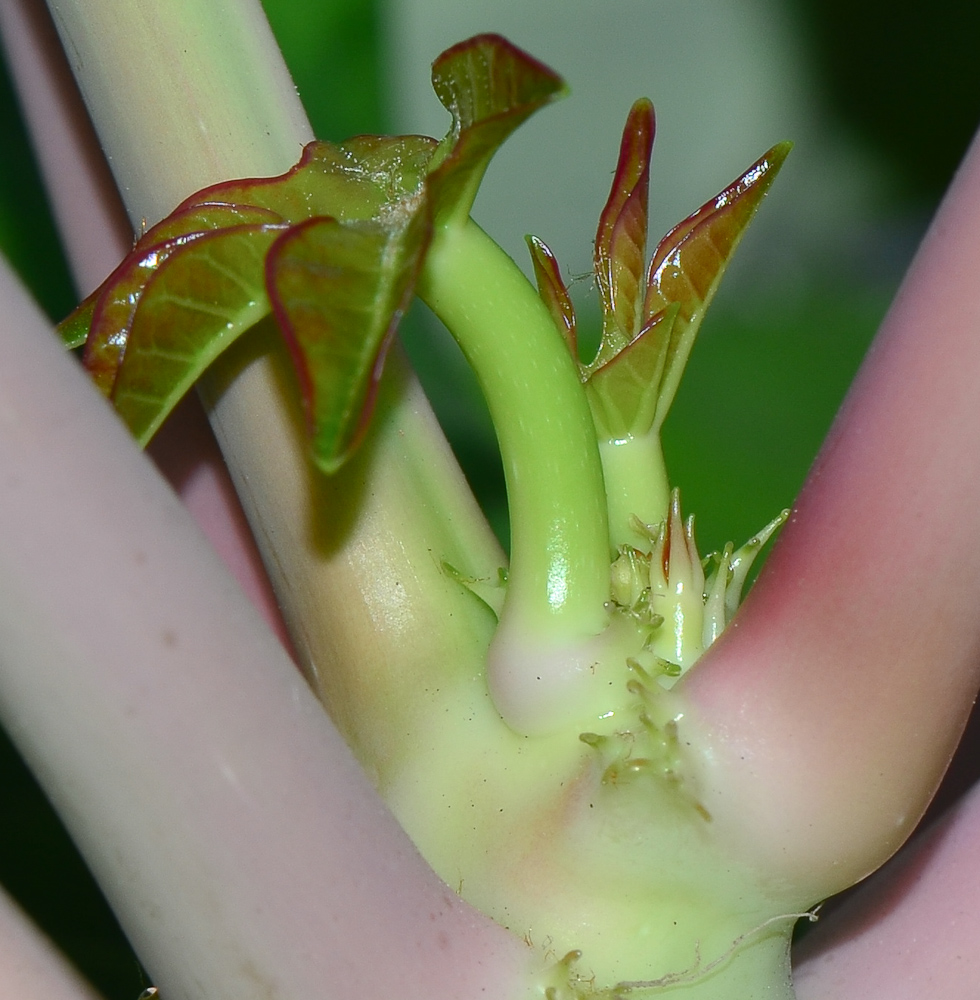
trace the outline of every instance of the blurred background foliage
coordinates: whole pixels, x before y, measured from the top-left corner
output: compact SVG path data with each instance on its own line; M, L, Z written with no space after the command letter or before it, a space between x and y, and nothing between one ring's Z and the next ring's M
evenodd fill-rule
M792 500L929 217L980 119L980 5L938 0L929 7L898 0L633 0L264 0L318 136L336 140L362 131L444 131L448 118L428 91L427 65L442 48L478 30L500 30L569 77L574 95L524 129L495 162L475 210L476 218L524 264L523 234L532 230L550 243L565 266L586 321L596 322L587 272L595 222L610 183L622 120L633 98L647 93L657 104L660 135L654 162L652 225L655 237L711 196L775 141L794 138L798 145L748 237L702 330L684 385L665 430L665 450L686 509L697 513L703 550L746 537ZM36 787L8 746L0 747L0 879L111 1000L133 1000L146 983L104 904ZM53 319L65 315L75 299L8 76L0 70L0 246ZM506 535L506 514L491 427L458 353L420 308L407 319L404 339L468 474L500 533Z

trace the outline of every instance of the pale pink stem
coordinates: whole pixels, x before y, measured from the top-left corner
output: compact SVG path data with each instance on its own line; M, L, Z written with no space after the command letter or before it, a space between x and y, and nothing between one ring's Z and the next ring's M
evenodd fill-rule
M292 651L292 645L277 601L223 458L196 392L191 394L182 401L157 434L146 451L169 482L252 603L286 649Z
M34 0L1 0L0 5L0 32L7 60L62 241L79 295L87 295L106 277L130 248L133 233L45 5Z
M820 923L798 951L794 972L799 1000L921 1000L925 997L940 997L944 1000L974 1000L980 980L980 951L977 947L980 907L980 789L974 789L951 811L917 839L823 927Z
M879 864L903 842L925 808L953 751L977 689L980 654L980 289L980 143L974 142L902 286L765 571L735 622L683 685L692 703L692 723L707 730L714 762L704 774L707 809L755 845L747 850L775 876L799 878L817 896L843 887Z
M381 803L308 687L179 503L57 341L28 297L5 269L0 278L0 515L5 529L0 534L0 719L56 806L166 1000L229 1000L262 994L288 1000L321 996L395 996L430 1000L518 995L526 949L523 943L461 902L431 871Z
M0 996L12 1000L99 1000L96 995L9 897L0 890Z
M59 230L80 295L89 294L130 250L132 230L46 7L36 0L4 0L0 5L0 32ZM150 446L149 451L261 614L285 644L290 643L274 595L223 460L196 396L191 396Z

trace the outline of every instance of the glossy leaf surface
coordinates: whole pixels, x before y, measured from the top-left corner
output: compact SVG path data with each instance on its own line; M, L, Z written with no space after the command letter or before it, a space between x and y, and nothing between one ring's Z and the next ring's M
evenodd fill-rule
M143 445L150 439L166 415L215 358L243 332L269 312L269 305L264 286L263 263L267 250L286 227L248 224L201 235L172 255L150 277L132 321L129 340L112 394L117 411Z
M481 179L492 156L509 135L535 111L566 92L564 81L550 69L497 34L478 35L453 47L438 56L432 67L432 85L441 102L453 116L452 126L433 159L434 169L430 177L430 190L437 222L447 221L448 216L461 223L468 215Z
M542 240L530 234L526 239L531 255L539 295L548 308L557 327L564 337L574 359L578 361L576 317L573 305L567 289L561 277L557 260L548 246Z
M434 139L422 136L397 136L393 137L359 136L338 144L316 141L306 145L299 163L279 177L225 182L204 189L184 201L177 212L196 206L247 206L275 211L284 221L295 224L317 216L330 216L341 219L367 219L382 216L404 200L416 194L424 178L429 161L437 144Z
M655 131L654 108L648 99L640 99L632 106L623 132L618 163L610 194L599 220L595 244L594 265L603 316L602 339L596 362L601 365L634 339L640 331L641 309L645 287L644 281L651 154Z
M140 303L155 274L173 255L184 253L191 244L204 235L231 228L257 224L278 224L283 222L283 215L263 207L229 203L192 203L189 199L173 213L145 233L137 242L132 251L97 290L84 301L58 328L68 346L85 346L83 361L98 386L107 396L111 396L130 341L132 329Z
M358 137L341 144L311 142L295 167L277 177L221 182L189 196L171 215L146 233L101 289L61 326L64 342L78 346L89 323L83 362L140 441L145 443L186 390L224 348L268 311L271 298L296 364L317 460L326 470L337 467L359 438L370 410L385 349L411 294L431 233L430 205L443 223L464 222L486 166L496 149L530 114L565 90L559 76L499 36L479 35L446 51L433 65L432 84L454 121L442 144L424 136ZM574 345L574 318L566 293L564 307Z
M267 279L275 314L292 351L302 388L307 419L312 433L315 460L325 472L335 471L351 452L366 429L385 354L401 316L410 301L430 234L427 212L419 211L407 217L404 226L389 226L369 219L345 223L329 218L317 218L293 228L276 243L267 260Z
M265 255L277 237L289 226L334 213L344 219L374 219L400 233L421 202L422 183L436 141L423 136L392 137L359 137L343 144L310 143L298 164L281 177L228 182L212 186L190 197L171 215L148 231L107 281L60 326L67 346L85 345L84 362L100 389L113 399L121 416L143 444L150 438L170 410L219 353L270 310L265 287ZM334 374L306 363L304 384L312 390L322 378L330 383Z
M596 277L603 309L603 332L599 350L591 365L581 367L598 428L612 439L659 429L667 415L705 311L746 228L790 150L790 143L776 145L722 192L673 229L661 241L654 252L645 281L640 280L646 225L650 154L653 138L653 111L645 102L637 102L632 108L624 131L616 177L598 228L595 256ZM644 390L643 379L653 380ZM631 324L640 328L631 335Z
M96 302L95 296L89 296L78 305L67 318L58 325L57 330L66 349L73 350L84 346L90 330Z
M586 389L598 431L610 441L644 434L653 426L661 391L661 383L673 327L679 314L679 305L674 303L655 316L639 335L610 362L596 370L586 383Z
M781 143L771 149L729 186L666 235L655 250L649 269L643 316L650 318L672 303L679 303L680 309L671 333L655 423L658 427L666 416L675 394L704 313L745 230L789 152L791 143Z

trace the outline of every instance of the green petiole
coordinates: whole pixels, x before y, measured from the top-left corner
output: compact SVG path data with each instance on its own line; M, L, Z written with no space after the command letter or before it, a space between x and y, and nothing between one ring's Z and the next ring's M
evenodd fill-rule
M504 673L538 670L547 650L586 644L607 629L610 556L604 483L595 429L576 366L546 307L515 263L473 222L440 227L434 235L418 285L418 293L456 337L485 394L496 429L504 465L512 527L512 554L505 603L490 660L491 681L499 709L519 729L528 724L507 711L508 698L494 682L494 666Z

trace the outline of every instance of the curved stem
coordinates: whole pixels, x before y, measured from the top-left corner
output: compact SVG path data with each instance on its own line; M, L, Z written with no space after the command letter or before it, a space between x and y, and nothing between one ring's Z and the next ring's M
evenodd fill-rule
M505 615L520 615L524 625L540 635L562 637L594 634L604 628L609 566L603 480L593 423L575 365L546 308L517 266L476 224L469 220L464 226L444 228L434 238L418 292L456 337L487 398L503 457L511 516L512 553Z
M419 294L453 333L477 376L491 411L503 459L511 521L512 554L505 605L490 661L491 679L499 709L511 723L525 729L527 720L518 722L501 671L541 674L541 658L551 650L570 649L599 635L606 628L610 562L604 485L594 425L575 364L546 307L518 267L474 222L437 229L419 284Z
M908 835L934 792L956 746L980 680L980 535L976 501L980 491L980 337L980 141L975 140L920 249L763 573L731 626L682 683L700 723L712 734L712 794L704 801L719 825L731 821L767 869L812 881L814 897L846 887L884 861ZM809 778L804 789L798 779L804 768Z

